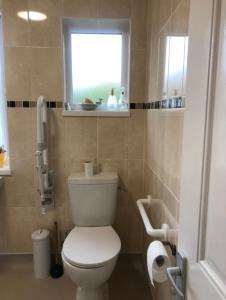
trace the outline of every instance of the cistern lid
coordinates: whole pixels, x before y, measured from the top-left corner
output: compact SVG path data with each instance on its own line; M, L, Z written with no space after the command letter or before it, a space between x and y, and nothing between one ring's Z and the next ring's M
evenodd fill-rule
M106 226L102 227L76 227L70 232L65 241L63 247L63 254L67 261L71 264L79 267L90 268L100 266L104 264L114 258L119 253L121 246L121 242L117 234L111 226Z
M69 176L68 181L69 183L78 184L102 184L117 183L118 179L118 176L116 172L100 172L102 173L94 174L94 175L90 177L86 177L84 173L76 173L72 174Z

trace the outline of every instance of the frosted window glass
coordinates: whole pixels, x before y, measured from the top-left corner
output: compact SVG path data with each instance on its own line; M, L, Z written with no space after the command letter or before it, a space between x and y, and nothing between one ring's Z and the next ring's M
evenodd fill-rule
M112 88L114 88L116 96L119 97L121 90L122 66L122 34L71 34L72 71L73 103L82 103L85 98L89 98L95 101L101 98L106 102L110 94Z

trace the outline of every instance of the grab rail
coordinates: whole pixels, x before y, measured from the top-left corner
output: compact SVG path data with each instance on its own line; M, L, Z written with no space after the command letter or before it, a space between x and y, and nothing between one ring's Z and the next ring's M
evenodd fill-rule
M168 240L168 234L169 228L168 224L162 224L161 229L154 229L150 222L145 209L144 207L145 203L149 209L153 200L149 194L147 197L148 198L137 200L137 204L141 217L146 230L147 234L153 238L157 238L162 239L166 241Z
M35 153L36 159L36 165L38 178L39 188L38 190L40 194L41 202L41 209L42 213L46 213L46 210L54 207L53 192L53 172L49 170L48 157L48 140L47 125L48 121L47 116L47 105L45 100L43 96L40 96L37 100L37 149Z

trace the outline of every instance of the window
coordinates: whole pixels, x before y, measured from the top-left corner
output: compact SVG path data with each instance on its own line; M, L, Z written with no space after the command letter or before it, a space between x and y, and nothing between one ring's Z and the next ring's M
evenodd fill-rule
M6 112L6 102L5 95L4 90L5 92L4 83L4 77L3 56L3 48L2 27L2 20L0 17L0 148L1 146L0 155L0 175L8 175L9 173L8 160L8 138L7 131ZM3 154L3 148L5 152Z
M71 38L72 58L72 81L73 91L72 103L81 103L86 97L97 100L102 99L106 102L109 96L111 89L115 87L115 93L119 99L121 86L121 68L122 60L121 56L122 42L122 38L121 34L72 34Z
M130 30L130 24L129 20L88 19L77 19L65 18L63 21L64 47L65 73L65 96L70 110L87 111L94 110L95 112L112 111L110 112L119 111L123 112L128 111L129 93L129 52Z
M187 65L186 61L187 57L188 45L188 36L167 36L166 39L165 60L164 81L163 96L171 97L178 96L184 96L185 88L186 65Z

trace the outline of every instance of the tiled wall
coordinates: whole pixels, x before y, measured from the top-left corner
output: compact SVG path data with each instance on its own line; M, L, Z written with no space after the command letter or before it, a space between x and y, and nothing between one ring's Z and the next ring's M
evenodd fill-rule
M5 177L4 189L0 193L0 252L27 252L31 251L30 233L41 226L52 229L54 220L58 220L62 231L70 230L73 225L70 218L69 205L66 180L68 175L73 172L82 170L84 160L95 159L101 170L113 170L119 173L121 186L127 190L119 192L117 217L115 227L122 241L122 251L129 253L142 252L142 225L135 204L135 200L143 195L143 162L144 140L144 113L142 109L132 110L131 118L96 118L62 117L62 108L50 108L50 151L51 163L55 176L56 198L56 209L46 215L40 215L40 200L37 193L37 182L34 157L36 129L36 107L8 107L8 113L10 156L13 176ZM3 0L3 9L4 41L6 82L6 95L8 100L21 101L29 100L34 102L41 93L48 99L59 101L63 99L62 51L60 33L61 29L60 16L119 18L132 18L131 80L131 102L144 102L145 98L146 66L146 18L147 4L146 0L22 0ZM35 10L47 14L47 20L42 22L28 22L18 18L16 14L22 10Z
M156 226L164 222L169 223L171 228L177 228L180 187L180 162L183 121L183 110L150 110L136 109L131 111L131 118L63 118L59 107L49 109L51 122L50 143L51 164L55 173L56 199L56 209L44 216L40 214L40 201L36 191L37 183L34 158L36 127L36 111L35 107L25 108L8 108L9 135L13 176L5 178L5 186L0 195L0 251L5 252L16 252L31 251L30 232L41 226L52 228L53 220L59 220L62 232L73 227L70 217L66 179L71 172L80 171L84 160L95 159L101 170L115 170L119 172L121 185L127 190L119 192L119 201L117 217L115 226L122 240L123 252L141 252L143 248L143 228L134 200L144 195L149 194L163 201L153 207L151 217ZM60 16L117 18L132 17L131 79L131 102L157 101L162 99L162 68L164 60L162 42L169 33L175 35L187 35L189 0L44 0L3 0L5 60L6 68L6 91L8 100L24 101L28 100L35 101L40 94L59 102L63 99L62 56L60 33ZM48 16L47 21L40 23L23 21L15 16L18 10L39 10ZM169 292L168 285L161 285L152 291L156 299L167 299ZM172 233L172 242L177 239Z
M177 109L173 110L148 110L146 114L146 123L144 165L144 194L150 194L154 197L160 199L159 203L152 207L150 217L153 223L158 227L163 223L168 223L172 229L176 229L178 224L179 203L180 195L180 179L181 157L182 138L183 126L183 109ZM148 0L148 46L147 95L148 101L154 101L162 99L163 95L163 82L165 58L165 42L167 36L187 36L188 32L189 0ZM157 285L155 289L152 287L153 298L157 300L162 299L166 300L171 299L169 285L166 283ZM174 230L172 230L170 237L172 242L177 243L177 237ZM145 251L150 240L146 239L144 247ZM180 81L185 82L185 71ZM184 86L183 96L187 93ZM169 76L168 81L172 80Z

